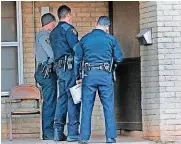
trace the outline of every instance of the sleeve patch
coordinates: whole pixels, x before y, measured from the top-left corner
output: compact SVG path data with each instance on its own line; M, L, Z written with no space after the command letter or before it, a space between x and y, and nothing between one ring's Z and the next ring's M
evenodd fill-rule
M49 44L50 44L50 42L49 38L45 38L45 42Z
M73 32L76 36L78 34L76 30L74 28L70 30Z

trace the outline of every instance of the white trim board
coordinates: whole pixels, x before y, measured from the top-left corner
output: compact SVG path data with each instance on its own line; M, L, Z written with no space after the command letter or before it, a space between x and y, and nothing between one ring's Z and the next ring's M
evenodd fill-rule
M1 46L6 47L15 47L17 48L18 56L18 79L17 83L19 84L23 84L24 82L23 66L23 51L22 36L22 12L21 1L16 1L16 11L17 33L17 41L13 42L1 42ZM4 91L6 92L1 92L1 96L8 96L9 94L9 92Z
M16 4L17 20L17 28L18 32L17 30L18 44L18 72L19 80L19 84L23 84L24 82L23 66L23 52L22 37L22 14L21 1L17 1Z

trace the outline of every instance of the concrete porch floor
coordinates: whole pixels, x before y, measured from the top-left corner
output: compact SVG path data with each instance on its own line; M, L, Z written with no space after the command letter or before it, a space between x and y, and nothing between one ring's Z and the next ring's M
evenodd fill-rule
M57 142L57 143L53 141L45 141L37 139L14 139L11 141L10 141L7 139L2 139L1 143L4 144L77 144L77 142L69 142L71 143L65 142ZM155 143L150 141L136 138L132 137L124 136L118 136L117 139L117 144L155 144ZM103 136L92 136L91 141L90 139L89 143L94 144L105 144L105 137Z

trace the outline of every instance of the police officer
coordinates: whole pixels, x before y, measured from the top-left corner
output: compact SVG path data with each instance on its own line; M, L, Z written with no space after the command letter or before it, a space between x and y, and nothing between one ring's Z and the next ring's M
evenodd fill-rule
M78 73L80 67L80 63L83 62L83 73L82 71L84 77L82 81L82 117L81 122L80 139L79 144L87 144L90 137L91 131L91 117L97 89L104 110L104 114L106 127L106 143L116 143L116 127L114 111L114 99L113 82L112 69L113 65L113 61L119 63L122 61L123 55L120 47L116 39L111 35L107 33L109 29L110 23L110 19L106 16L101 16L98 20L96 28L91 32L84 36L76 46L74 50L75 50L75 74L77 77L77 83L81 83L81 79Z
M54 28L56 23L55 21L55 17L50 13L45 13L41 18L42 28L43 29L36 34L35 54L37 65L37 69L35 73L35 78L38 84L41 86L42 90L43 97L42 116L42 126L43 136L42 136L44 140L53 140L54 134L54 130L53 128L55 111L56 107L57 91L57 80L56 73L52 71L52 63L54 59L52 48L51 48L49 40L49 35L50 31Z
M73 65L74 62L73 57L73 48L78 41L78 34L76 30L72 25L71 10L68 6L64 5L63 5L59 7L58 12L58 16L60 20L58 24L50 34L50 40L54 55L56 67L56 72L58 77L59 89L59 96L57 102L55 117L54 126L54 140L57 141L61 141L63 140L65 136L63 132L64 132L64 127L66 123L66 118L67 112L68 110L68 134L67 141L78 141L79 139L79 130L78 132L79 126L80 104L74 105L73 100L69 90L69 88L73 87L76 83L76 79L74 74Z

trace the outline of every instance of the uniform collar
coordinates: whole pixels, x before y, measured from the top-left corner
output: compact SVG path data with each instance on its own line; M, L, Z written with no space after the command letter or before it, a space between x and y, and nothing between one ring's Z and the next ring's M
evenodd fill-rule
M93 32L99 32L104 33L106 32L100 29L93 29Z
M40 31L43 32L50 33L48 30L41 29Z
M69 24L65 21L59 21L59 24L65 24L63 23Z

